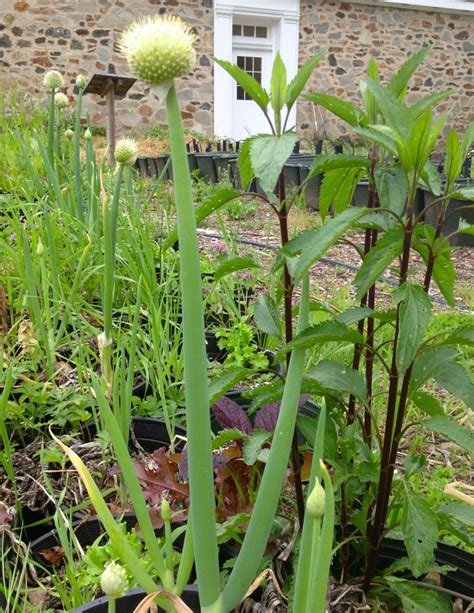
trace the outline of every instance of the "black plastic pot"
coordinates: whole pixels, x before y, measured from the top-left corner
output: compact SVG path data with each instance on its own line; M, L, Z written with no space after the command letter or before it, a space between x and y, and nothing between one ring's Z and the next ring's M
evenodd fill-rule
M216 183L218 179L218 175L216 166L214 158L217 156L217 152L204 152L200 153L195 153L195 158L198 170L200 171L200 176L204 179L209 181L213 183Z
M461 218L470 224L474 224L474 207L470 208L463 208L474 204L470 201L456 198L451 200L448 205L446 214L448 218L444 225L441 232L443 236L448 236L457 230ZM435 198L435 196L429 192L423 189L424 201L424 205L426 210L425 217L425 221L434 227L436 226L439 210L441 205L437 204L428 208ZM462 233L448 237L449 242L452 246L467 247L474 247L474 235ZM466 181L458 186L463 187L467 185Z
M129 591L121 598L117 599L115 604L116 608L116 613L132 613L138 605L145 597L146 593L138 587ZM70 613L108 613L108 601L107 597L102 597L75 609ZM182 599L193 612L200 612L200 607L197 587L193 586L188 586L181 596ZM163 611L159 607L157 611Z
M367 179L362 179L357 185L355 189L352 201L352 206L363 207L368 207L369 183ZM414 205L414 213L416 217L423 212L425 204L423 194L423 190L417 189L415 196Z
M322 179L322 175L316 175L306 184L305 193L306 204L308 208L315 210L319 210L319 206L320 190ZM302 183L308 178L311 164L300 164L300 183Z
M214 161L218 178L219 180L224 172L228 172L230 177L230 162L233 160L237 160L237 154L233 153L222 153L222 155L218 155L214 156Z

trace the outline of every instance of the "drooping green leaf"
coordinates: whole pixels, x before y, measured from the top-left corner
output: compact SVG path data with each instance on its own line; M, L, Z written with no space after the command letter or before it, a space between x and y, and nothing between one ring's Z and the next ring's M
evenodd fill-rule
M448 515L468 527L474 530L474 506L461 502L450 502L452 503L447 503L442 506L438 508L438 512L444 515Z
M428 380L436 377L440 371L444 368L447 363L453 363L459 355L458 351L454 347L444 346L438 346L423 351L415 360L412 371L411 383L413 392L423 385Z
M439 236L434 242L435 229L431 226L423 224L417 224L414 234L414 239L412 243L413 248L421 255L425 263L429 262L430 254L430 246L433 245L432 249L435 256L435 261L433 269L433 279L450 306L454 306L455 302L454 293L454 286L456 277L456 273L451 258L451 248L449 243L443 236Z
M227 275L235 272L252 268L260 268L260 264L253 257L249 256L237 256L228 258L219 265L215 272L215 281L217 282Z
M250 148L252 143L256 136L246 138L240 149L238 157L238 165L240 176L242 186L244 190L247 190L255 175L252 165L251 161Z
M458 424L446 415L436 415L423 422L424 427L437 433L447 437L450 440L466 450L470 453L474 453L474 432L467 427Z
M425 501L421 495L413 492L405 487L405 503L403 507L401 522L401 529L408 554L411 569L415 577L418 577L429 570L434 558L438 528L435 513Z
M342 154L335 154L331 155L316 155L309 172L308 178L312 178L318 175L334 170L342 168L366 168L370 166L370 160L365 157L361 157Z
M375 128L375 126L371 126L366 128L353 128L354 133L379 145L395 156L399 155L398 154L397 140L387 133Z
M398 595L402 603L405 613L452 613L452 606L448 597L439 593L415 586L411 582L395 577L386 577L386 580L393 592Z
M400 68L392 77L387 85L387 89L397 98L403 95L409 80L419 66L424 60L433 47L427 46L421 49L416 53L409 57Z
M286 93L286 104L289 111L296 101L299 95L306 84L313 71L325 55L327 51L321 51L313 57L306 61L300 68L295 76L288 85Z
M332 205L336 214L340 213L347 209L351 202L356 187L364 171L357 167L355 168L342 168L326 172L323 179L320 190L319 203L319 211L323 221Z
M431 109L453 93L453 90L446 90L441 92L440 92L426 96L418 101L410 107L409 111L411 116L414 121L425 112L429 109Z
M340 363L329 361L323 361L309 370L308 377L313 379L325 387L336 391L349 393L364 401L367 397L367 389L364 377L359 372Z
M458 345L474 346L474 325L467 324L455 330L445 339L444 344L454 345Z
M261 85L249 74L237 66L225 60L215 59L214 61L231 75L234 79L244 90L258 105L266 113L269 101L269 95Z
M375 179L380 206L382 208L386 208L401 216L405 208L408 192L408 187L405 173L400 166L392 166L390 167L380 167L376 170ZM392 215L386 213L385 218L392 227L397 222Z
M365 258L363 263L355 278L355 284L357 288L356 298L359 300L363 297L394 259L401 254L403 246L403 228L397 227L385 234L369 252Z
M362 335L358 332L349 328L342 323L335 321L327 321L307 328L293 339L284 349L277 353L275 362L279 362L284 358L286 353L295 349L309 347L319 344L324 344L330 342L358 343L363 341Z
M214 377L209 384L209 389L210 405L214 404L215 402L238 383L244 380L248 377L250 371L244 368L231 366L225 369L224 373L217 377Z
M266 294L264 294L259 296L256 303L254 316L257 327L266 334L280 339L282 338L281 329L281 323L277 306L274 300Z
M276 115L279 114L285 103L286 95L287 82L286 67L278 51L273 64L270 88L270 99L271 105Z
M457 398L463 401L469 408L474 408L474 385L468 373L461 364L456 362L446 363L444 367L436 372L434 378L437 383Z
M327 250L338 241L341 236L359 219L367 212L367 209L350 208L324 224L321 228L304 233L289 242L286 246L291 256L295 254L301 249L301 254L298 260L293 273L295 283L299 281L307 270L326 253Z
M438 399L425 392L419 391L413 394L412 399L415 405L419 408L424 411L430 416L435 416L444 415L445 413L444 409Z
M396 302L400 304L399 316L399 335L397 345L396 361L398 373L403 375L412 362L415 357L416 353L422 342L431 317L431 301L426 292L420 286L407 282L397 289L393 295Z
M252 167L256 176L259 180L262 188L266 194L270 197L272 196L277 182L284 165L286 161L291 154L298 137L296 132L290 131L281 136L269 135L261 135L252 140L250 147L250 155Z
M323 93L311 93L303 95L303 97L313 103L322 106L354 127L367 125L367 118L361 110L351 103L342 100L335 96Z
M429 159L425 164L420 174L420 178L421 178L424 184L429 191L436 196L440 195L442 190L441 185L441 176L436 167Z
M246 438L243 445L242 452L244 462L248 465L253 465L258 459L263 446L270 437L273 434L267 430L261 429L256 429L249 435Z
M474 200L474 187L468 187L464 188L456 188L455 191L450 193L449 196L450 199L456 198L457 199Z
M208 199L204 202L195 210L196 224L199 225L199 223L231 200L240 196L240 192L233 189L224 188L217 191ZM178 234L177 229L175 226L163 244L162 249L164 251L178 240Z
M373 310L367 307L355 307L347 310L340 314L335 317L335 320L346 325L350 325L359 321L366 318L374 313Z

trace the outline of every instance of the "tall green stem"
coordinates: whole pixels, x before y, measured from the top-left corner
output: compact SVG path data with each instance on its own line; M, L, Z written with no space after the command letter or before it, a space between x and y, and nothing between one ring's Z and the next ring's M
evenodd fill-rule
M48 110L48 115L47 150L48 156L51 166L55 165L54 164L54 152L55 132L54 128L55 120L55 90L53 89L49 91Z
M207 377L207 361L204 330L204 318L199 253L188 163L181 113L175 88L172 84L166 99L176 204L181 270L180 280L182 297L184 348L184 374L188 446L190 495L191 503L190 508L200 601L203 608L210 607L219 600L219 572L214 491L214 478L212 458L209 400Z
M74 160L74 177L76 209L78 217L80 221L84 221L84 215L82 195L80 150L81 132L81 120L82 104L83 88L79 88L79 93L77 101L74 136L74 150L73 154Z
M229 611L235 608L243 598L248 587L257 574L265 550L280 496L283 482L288 465L304 370L305 349L295 349L292 353L280 411L272 442L270 452L246 535L235 565L223 593L224 610ZM308 325L309 302L309 281L307 275L303 282L298 332L304 330Z

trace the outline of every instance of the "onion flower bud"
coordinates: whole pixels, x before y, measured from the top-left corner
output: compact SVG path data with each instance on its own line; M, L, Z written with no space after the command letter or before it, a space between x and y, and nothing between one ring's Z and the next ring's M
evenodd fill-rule
M57 108L59 109L63 109L69 106L69 100L67 96L63 93L61 92L57 92L54 97L54 101Z
M307 511L311 517L315 519L322 518L324 514L325 510L325 491L317 479L315 484L308 498L306 503L306 507Z
M84 76L81 74L79 74L76 78L76 82L75 80L76 85L79 89L83 89L84 88L86 84L86 80Z
M117 142L115 149L115 159L118 164L124 165L133 166L137 158L138 152L136 143L131 139L127 138L123 138Z
M116 599L122 596L128 587L128 579L126 571L121 565L115 562L110 562L100 576L100 586L105 595L111 598Z
M43 84L47 89L52 90L60 89L64 87L64 81L63 76L57 70L52 70L47 72L44 76L43 80Z

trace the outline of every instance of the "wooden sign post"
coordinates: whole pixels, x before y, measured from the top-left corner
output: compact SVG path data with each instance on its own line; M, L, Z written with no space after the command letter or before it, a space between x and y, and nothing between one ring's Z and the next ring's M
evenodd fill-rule
M96 73L91 77L84 90L84 94L95 94L106 98L107 118L108 161L112 164L115 162L114 151L115 153L115 99L122 99L135 82L136 78L118 76L113 74L104 74Z

